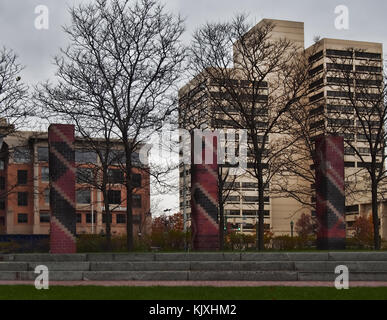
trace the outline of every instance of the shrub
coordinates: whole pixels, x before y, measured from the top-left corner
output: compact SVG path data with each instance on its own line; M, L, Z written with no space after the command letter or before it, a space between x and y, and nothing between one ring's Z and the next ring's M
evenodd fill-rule
M21 241L23 240L18 241L0 242L0 253L6 253L4 254L15 253L45 253L49 252L49 239L39 239L41 240Z
M11 253L15 253L19 251L20 249L20 244L10 241L12 242L0 242L0 253L6 254Z
M112 235L110 249L107 242L106 236L102 235L92 234L87 234L85 235L79 235L77 238L77 252L105 252L109 251L114 252L122 252L126 251L126 236L113 236Z
M273 249L284 250L291 250L296 248L297 239L296 238L298 237L293 237L286 235L282 236L280 236L274 237L272 241L273 243Z
M314 235L315 233L314 229L315 229L314 223L312 218L311 216L304 213L301 216L297 221L295 226L295 230L300 238L302 238L306 240L307 238Z
M368 218L363 216L357 217L354 224L353 225L354 231L353 238L354 240L360 248L368 248L373 247L374 243L374 235L372 217L371 214Z

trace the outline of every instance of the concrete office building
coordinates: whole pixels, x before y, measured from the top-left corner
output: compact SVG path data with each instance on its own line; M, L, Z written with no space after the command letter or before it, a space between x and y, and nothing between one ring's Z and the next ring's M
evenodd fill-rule
M334 121L328 122L328 113L332 111L332 106L345 104L345 95L340 95L339 88L335 87L328 70L332 67L330 60L331 55L338 57L347 53L349 48L353 48L354 60L353 64L358 64L360 60L366 73L371 69L366 67L368 62L374 65L375 61L380 64L380 69L370 70L382 76L382 64L383 51L382 44L356 41L323 39L311 47L306 49L304 45L304 24L300 22L264 19L257 26L263 23L271 23L275 26L271 32L273 39L287 38L309 55L310 68L316 79L308 94L311 115L315 116L314 127L316 136L324 132L329 132ZM315 215L314 209L288 196L282 195L274 190L276 184L284 182L282 176L275 176L265 192L265 228L272 231L275 235L290 234L291 222L296 222L303 213L311 215ZM232 224L232 229L244 232L252 232L257 219L256 214L258 208L257 197L257 182L248 174L237 178L233 186L235 190L231 192L225 206L225 214L227 218L227 222ZM233 128L224 113L210 101L209 94L218 92L217 86L204 76L200 74L179 90L180 108L180 120L183 128L201 127L199 123L187 124L182 118L188 99L191 105L197 105L199 110L207 110L207 114L216 114L210 122L204 113L200 118L211 128ZM367 215L371 213L371 194L366 192L355 197L347 197L346 209L347 231L351 233L351 227L356 216L361 215ZM180 209L190 214L190 186L189 165L180 168ZM345 175L354 177L354 169L361 169L362 165L346 145L345 161L346 165ZM315 201L314 186L298 177L286 177L288 184L301 185L310 189L311 202ZM380 203L381 237L387 237L387 208L385 203ZM267 100L271 84L275 79L274 75L262 86L260 94L263 104ZM272 134L267 141L267 149L275 141L281 140L281 135ZM367 152L360 134L355 142L362 152ZM240 86L247 85L242 78L237 80ZM304 164L309 167L313 163L311 158ZM234 51L234 61L238 62L238 53ZM364 172L358 173L364 175Z

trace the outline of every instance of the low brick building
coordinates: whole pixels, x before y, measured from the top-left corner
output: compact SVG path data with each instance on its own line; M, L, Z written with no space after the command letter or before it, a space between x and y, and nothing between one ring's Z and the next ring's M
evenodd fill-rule
M49 194L48 138L46 132L16 132L5 137L0 153L0 234L48 234L50 217ZM77 234L87 234L92 233L101 234L105 233L106 223L103 196L96 184L88 183L84 176L88 176L92 179L99 179L96 173L100 167L100 160L96 153L81 139L76 139L75 146L75 153L77 172L76 194L77 224ZM149 170L138 162L138 153L132 155L133 162L136 164L132 176L134 185L133 206L134 234L145 233L150 229L151 220L150 211L150 199ZM119 165L112 162L109 172L108 190L109 207L112 213L111 220L111 230L113 235L126 234L126 189L123 185L124 175ZM117 140L114 149L117 153L122 153L122 146Z

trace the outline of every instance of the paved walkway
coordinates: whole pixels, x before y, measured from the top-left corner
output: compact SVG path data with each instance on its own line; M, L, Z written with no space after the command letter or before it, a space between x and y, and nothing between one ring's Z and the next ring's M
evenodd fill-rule
M257 281L50 281L51 286L59 285L62 286L139 286L147 287L152 286L195 286L200 287L200 286L223 287L254 287L277 286L302 287L335 287L333 282L309 282L298 281L294 282L270 281L259 282ZM387 287L387 282L349 282L350 287ZM34 281L0 281L0 285L34 285Z

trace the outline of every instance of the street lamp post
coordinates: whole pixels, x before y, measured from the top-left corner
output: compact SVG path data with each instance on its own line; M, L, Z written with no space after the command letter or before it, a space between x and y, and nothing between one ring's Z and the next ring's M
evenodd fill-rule
M290 222L291 232L291 236L293 239L293 236L294 222L292 221Z

